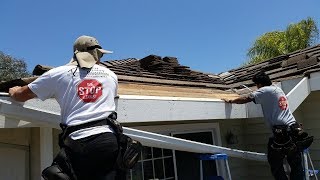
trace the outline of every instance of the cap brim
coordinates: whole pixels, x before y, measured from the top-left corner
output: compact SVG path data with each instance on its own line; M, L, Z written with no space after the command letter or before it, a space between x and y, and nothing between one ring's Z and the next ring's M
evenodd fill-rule
M86 52L78 52L77 54L76 52L76 57L78 61L80 68L92 68L96 63L96 61L94 57L90 53Z
M106 54L110 54L114 52L112 51L102 49L98 49L101 53Z

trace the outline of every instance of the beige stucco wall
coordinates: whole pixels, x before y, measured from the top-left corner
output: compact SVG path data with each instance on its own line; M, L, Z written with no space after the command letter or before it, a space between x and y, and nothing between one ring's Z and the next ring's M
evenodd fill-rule
M220 129L220 134L222 142L222 146L231 148L235 149L246 150L245 138L244 133L245 135L244 128L245 123L244 125L245 120L241 119L226 119L222 120L214 120L219 123ZM238 180L249 179L248 177L248 173L247 169L248 165L248 161L244 159L229 157L229 164L232 177L233 180ZM230 132L236 137L237 141L237 142L233 144L229 144L226 137L229 132L230 134Z
M320 169L320 91L315 91L310 94L305 101L301 104L296 113L296 119L302 123L303 123L303 127L310 135L314 136L314 141L312 145L310 147L310 154L314 165L316 169Z
M268 138L271 134L264 122L264 118L257 118L253 119L233 119L213 120L213 122L219 122L221 141L222 139L222 146L237 149L249 151L256 152L266 153L267 147L266 149ZM273 179L269 169L269 166L267 162L262 162L237 158L230 157L229 163L232 176L232 180L244 180L242 179L251 180L268 180ZM237 143L233 144L229 144L227 141L226 136L231 131L237 138Z
M251 151L265 153L267 152L267 145L268 139L271 135L271 131L270 130L265 123L264 119L262 118L257 118L253 119L245 119L244 122L244 138L246 150ZM270 170L269 166L267 162L250 161L249 160L247 165L246 170L248 174L248 180L257 180L255 179L264 180L268 180L273 179Z

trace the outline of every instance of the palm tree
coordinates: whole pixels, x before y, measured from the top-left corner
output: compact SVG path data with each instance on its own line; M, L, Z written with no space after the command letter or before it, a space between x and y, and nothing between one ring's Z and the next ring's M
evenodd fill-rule
M316 41L318 39L319 33L316 23L313 19L309 17L305 20L300 21L299 23L293 24L288 25L285 31L275 31L266 33L259 37L254 43L252 47L248 50L247 55L250 59L247 64L252 64L260 62L274 57L292 52L297 50L306 48L313 45Z

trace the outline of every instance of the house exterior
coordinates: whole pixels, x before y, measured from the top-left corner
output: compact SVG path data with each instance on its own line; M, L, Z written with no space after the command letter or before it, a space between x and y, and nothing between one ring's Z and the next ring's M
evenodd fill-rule
M254 104L232 105L223 103L220 98L235 98L249 92L242 84L254 89L251 79L256 72L263 69L269 74L274 83L281 87L288 96L290 107L298 121L302 123L305 130L315 137L314 144L309 148L313 163L316 168L320 168L320 157L319 132L320 124L317 120L320 116L319 108L320 102L320 45L312 47L268 60L264 62L235 69L216 75L194 71L185 66L180 65L176 58L151 55L140 60L136 59L129 59L104 62L101 64L113 70L118 76L119 82L119 98L117 102L118 120L126 127L199 142L241 150L265 153L267 140L270 134L264 122L260 107ZM41 170L48 166L59 149L57 141L60 131L58 127L60 108L53 98L43 102L37 99L30 100L24 103L13 102L10 98L0 96L0 179L29 180L36 180L40 179ZM161 143L149 144L145 142L141 160L129 174L128 179L146 180L153 179L170 179L189 180L200 179L201 174L206 177L216 175L226 175L223 163L208 161L203 162L203 170L200 170L200 161L197 153L173 150ZM241 180L272 179L268 164L265 160L250 160L230 155L229 162L232 178ZM17 85L26 85L50 68L38 65L33 72L35 77L0 83L0 91L5 92L11 87Z

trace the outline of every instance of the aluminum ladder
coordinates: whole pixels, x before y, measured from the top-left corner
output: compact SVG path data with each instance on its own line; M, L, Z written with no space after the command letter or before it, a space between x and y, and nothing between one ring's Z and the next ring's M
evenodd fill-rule
M219 153L215 154L202 154L199 156L200 160L200 167L201 171L200 176L200 180L203 180L203 175L202 170L203 168L202 161L206 160L206 161L210 160L208 161L220 160L224 160L224 162L227 172L228 176L228 180L232 180L230 171L228 161L228 155L224 153Z
M317 174L319 171L320 170L315 170L312 162L310 154L308 149L305 149L303 152L302 156L303 162L304 171L305 175L305 180L310 180L310 177L315 177L316 180L318 180L317 175ZM308 167L309 163L310 165L312 169L309 169ZM308 161L309 159L309 162Z

